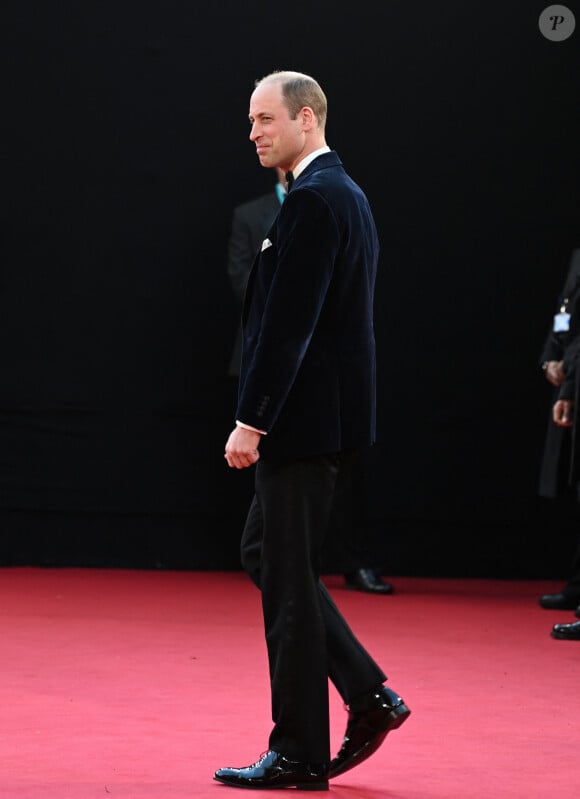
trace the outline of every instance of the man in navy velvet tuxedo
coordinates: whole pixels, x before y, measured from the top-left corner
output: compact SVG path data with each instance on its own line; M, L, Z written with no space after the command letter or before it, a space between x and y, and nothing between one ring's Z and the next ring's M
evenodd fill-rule
M381 577L381 569L376 567L365 541L364 484L363 476L366 464L365 453L361 452L359 461L352 464L354 474L348 475L343 472L339 475L332 517L332 541L327 541L327 548L322 557L323 568L326 558L343 572L346 588L375 594L386 595L393 592L393 587ZM260 251L261 246L286 196L286 182L284 170L275 168L277 181L272 191L236 206L233 212L228 248L227 272L235 296L242 308L248 280L256 253ZM231 377L238 378L240 373L242 342L241 325L237 332L228 372Z
M250 102L251 139L263 167L279 167L289 174L289 194L263 242L250 276L242 315L243 345L236 425L227 442L224 455L230 467L242 469L256 464L255 493L242 538L242 563L261 591L271 681L273 726L266 754L248 767L218 769L213 778L231 786L262 789L284 787L327 790L328 780L360 764L380 746L388 732L400 726L411 713L399 695L384 685L386 676L352 633L319 578L319 555L328 525L337 478L359 448L372 444L375 436L375 348L373 328L373 295L378 256L378 236L366 196L346 173L337 154L325 142L326 98L317 81L299 72L277 72L258 81ZM345 736L340 752L330 760L328 685L329 677L350 711Z

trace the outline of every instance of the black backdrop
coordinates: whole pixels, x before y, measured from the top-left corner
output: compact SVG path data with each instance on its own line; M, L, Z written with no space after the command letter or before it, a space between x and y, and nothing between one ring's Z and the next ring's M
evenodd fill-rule
M222 447L232 425L234 393L226 372L238 316L225 273L227 237L233 206L270 188L273 176L259 167L248 137L247 106L254 79L278 67L315 74L329 96L328 140L372 201L383 245L376 308L379 361L379 441L372 453L368 503L377 556L390 574L547 577L565 575L576 534L568 509L536 498L536 483L550 395L536 363L572 248L579 245L579 32L560 44L544 39L537 26L544 3L516 0L509 3L363 0L342 10L333 2L274 6L261 0L200 4L178 0L59 1L3 0L2 11L3 102L0 311L0 563L162 566L174 568L238 568L237 543L248 495L248 476L227 472Z

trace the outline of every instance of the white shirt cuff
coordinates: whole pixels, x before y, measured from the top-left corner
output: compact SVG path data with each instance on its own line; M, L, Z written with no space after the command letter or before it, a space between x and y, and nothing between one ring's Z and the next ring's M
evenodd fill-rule
M240 427L244 429L258 433L262 435L267 435L267 432L256 428L239 421L240 420L236 420L236 426Z

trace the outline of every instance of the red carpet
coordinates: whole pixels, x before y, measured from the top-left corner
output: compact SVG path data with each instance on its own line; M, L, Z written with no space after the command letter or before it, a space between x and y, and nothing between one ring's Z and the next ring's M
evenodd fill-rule
M82 570L0 569L0 632L1 652L0 797L8 799L175 799L240 797L240 792L211 781L215 767L249 765L266 747L270 727L268 683L258 592L243 574ZM357 634L390 676L389 684L404 696L414 713L370 760L331 783L329 795L349 799L576 799L580 794L580 695L580 642L555 641L548 636L553 623L575 620L571 612L544 611L537 606L537 595L560 588L556 583L392 578L397 594L377 597L344 591L340 577L325 580ZM339 748L346 718L336 692L331 688L333 747ZM262 791L258 796L282 796L280 791Z

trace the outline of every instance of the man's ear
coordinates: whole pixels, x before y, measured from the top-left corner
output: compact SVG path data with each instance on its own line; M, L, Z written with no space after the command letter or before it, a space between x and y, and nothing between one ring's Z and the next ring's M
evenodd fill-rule
M300 111L298 115L302 122L303 130L309 130L316 126L316 118L311 107L305 106Z

